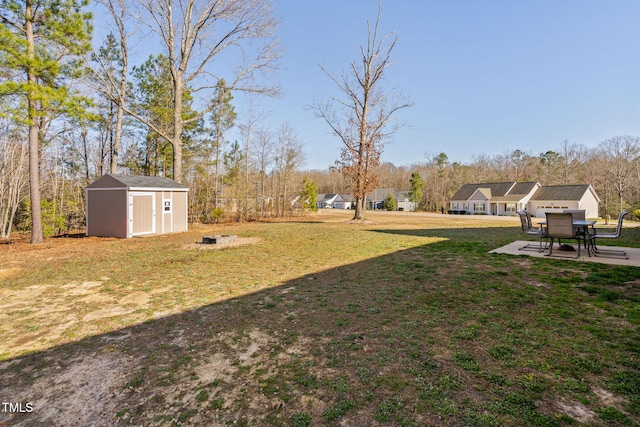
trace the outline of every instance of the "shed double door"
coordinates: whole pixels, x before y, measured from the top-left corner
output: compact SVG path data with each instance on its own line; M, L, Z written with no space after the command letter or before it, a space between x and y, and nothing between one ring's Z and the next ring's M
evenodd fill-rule
M156 230L155 193L142 193L130 193L129 218L129 225L130 235L133 236L147 234L154 234Z

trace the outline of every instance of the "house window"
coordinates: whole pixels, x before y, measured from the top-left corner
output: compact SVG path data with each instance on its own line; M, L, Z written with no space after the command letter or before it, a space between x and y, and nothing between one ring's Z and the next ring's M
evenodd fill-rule
M485 208L485 203L481 202L477 202L475 203L474 204L474 211L479 211L483 212L486 211Z
M451 207L453 211L454 210L458 210L458 204L457 202L453 202Z
M514 203L507 203L505 208L505 212L516 212L516 204Z
M469 203L467 202L466 201L463 205L463 210L467 210L468 212L469 208Z

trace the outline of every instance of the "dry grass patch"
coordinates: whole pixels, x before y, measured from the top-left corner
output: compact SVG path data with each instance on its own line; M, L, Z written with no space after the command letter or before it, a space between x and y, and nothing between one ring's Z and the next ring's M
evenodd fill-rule
M371 213L368 224L347 223L350 213L337 211L289 221L194 227L189 233L139 239L52 239L38 248L13 242L0 256L0 269L16 268L20 271L0 277L0 400L34 403L32 414L0 414L13 425L51 424L114 425L418 425L507 425L560 426L587 422L593 425L637 425L640 421L638 269L487 254L492 249L520 237L517 220L413 215L409 213ZM233 234L252 243L221 250L192 250L189 245L211 234Z

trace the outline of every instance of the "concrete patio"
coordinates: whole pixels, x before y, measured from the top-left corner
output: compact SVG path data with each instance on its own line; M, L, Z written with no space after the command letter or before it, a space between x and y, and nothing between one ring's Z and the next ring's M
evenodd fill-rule
M499 248L493 250L488 253L492 253L528 256L551 259L563 259L584 262L594 262L613 265L634 266L640 267L640 248L631 248L615 247L615 249L621 249L627 252L629 259L625 259L617 256L593 256L589 257L586 249L582 248L580 258L575 258L576 254L573 252L562 252L557 250L555 245L552 257L545 256L549 251L539 252L535 248L519 249L526 245L537 245L538 241L530 241L518 240ZM598 245L600 248L604 249L608 246Z

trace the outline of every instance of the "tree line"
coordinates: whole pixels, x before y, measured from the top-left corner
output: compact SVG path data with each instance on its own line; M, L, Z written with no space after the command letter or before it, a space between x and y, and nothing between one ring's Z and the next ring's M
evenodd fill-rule
M456 191L464 184L497 182L526 181L540 182L543 186L582 184L591 184L600 198L600 216L616 217L620 211L627 210L640 220L640 137L624 135L610 137L591 149L580 143L562 141L557 148L540 153L516 149L497 155L477 155L467 162L450 161L446 153L442 152L437 154L427 153L424 161L410 165L398 166L391 163L382 163L376 170L380 188L393 188L397 190L410 191L420 210L437 211L448 210L448 202ZM313 171L307 174L317 183L319 192L334 193L349 193L349 184L335 169L331 171Z
M278 96L280 91L273 77L281 51L276 35L278 26L269 0L182 1L166 0L98 0L92 6L100 15L99 25L106 34L100 41L92 36L95 23L86 0L0 0L0 236L7 238L13 230L30 230L32 243L42 243L44 236L82 228L85 215L85 186L106 173L118 173L170 177L189 186L189 218L191 222L239 221L294 214L300 206L312 210L315 193L346 193L356 196L356 218L361 219L366 195L378 186L410 191L420 209L434 211L446 208L449 197L465 182L539 181L544 185L579 183L591 183L602 199L601 214L613 215L621 209L640 209L639 141L635 136L614 136L593 149L565 141L555 150L537 154L519 150L493 157L478 155L468 164L450 162L445 152L425 156L425 162L401 167L382 162L384 142L394 134L395 125L389 127L397 111L412 104L402 96L379 86L397 38L377 33L381 10L361 50L361 58L350 65L348 72L338 79L322 68L341 94L311 108L345 145L334 168L301 171L305 158L302 141L290 123L271 124L259 105L260 96ZM149 56L135 62L132 51L139 51L141 45L149 46ZM235 99L240 95L249 100L247 109L237 112Z
M259 129L260 114L245 111L240 118L233 107L234 95L277 96L280 90L272 77L280 54L272 2L267 0L182 1L166 0L98 0L90 6L87 0L1 0L0 17L0 120L2 199L2 236L8 236L13 227L31 229L31 243L42 243L44 235L82 222L84 186L108 172L170 177L191 187L190 219L210 221L233 209L242 219L251 208L257 215L284 214L292 187L292 171L303 162L302 142L289 124ZM242 140L228 138L228 130L234 127L241 129ZM107 34L103 40L93 40L94 24ZM139 62L133 52L140 52L143 45L148 56ZM97 21L88 6L101 17Z
M83 187L104 173L123 173L170 177L191 187L190 216L191 221L216 221L225 216L241 220L269 215L282 216L292 213L292 199L302 182L294 174L304 161L302 143L291 125L284 123L274 128L261 125L262 114L252 106L259 96L278 96L280 92L272 77L281 52L276 34L278 26L271 0L184 0L98 0L92 5L102 19L96 21L87 9L88 0L1 0L0 15L0 116L8 166L17 155L22 163L26 140L26 171L7 166L2 172L12 190L3 202L3 236L9 235L13 226L31 229L31 243L41 243L45 235L83 221ZM369 24L367 44L362 49L362 63L354 62L348 77L340 80L323 70L346 96L346 102L334 97L327 103L311 107L346 145L338 162L342 175L349 177L356 202L356 218L363 219L366 194L376 185L375 169L379 165L384 139L394 132L385 129L396 111L410 105L406 102L388 102L388 93L378 88L397 39L378 34L381 5L373 29ZM237 113L232 100L240 93L251 100L249 111ZM140 63L132 59L141 45L151 47L149 57ZM92 40L93 25L98 22L107 33L103 40ZM240 140L228 138L231 128L240 129ZM333 107L333 100L348 110L337 112Z

